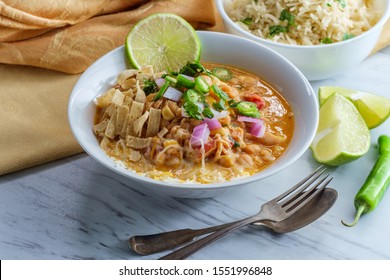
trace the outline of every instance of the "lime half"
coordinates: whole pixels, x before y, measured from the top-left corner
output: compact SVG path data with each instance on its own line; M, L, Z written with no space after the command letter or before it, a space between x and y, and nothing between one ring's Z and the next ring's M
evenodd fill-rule
M138 69L144 65L153 65L155 72L166 71L177 71L186 64L195 60L199 60L201 51L201 46L200 41L193 27L184 19L176 15L168 13L157 13L144 18L134 25L127 36L125 44L125 51L130 63L133 67Z
M388 98L370 93L339 87L325 86L320 87L318 92L319 96L320 106L333 94L336 92L350 100L356 107L362 116L366 123L369 129L375 128L384 122L390 115L390 98Z
M313 153L314 158L319 162L327 165L336 166L348 163L359 158L368 152L370 144L370 134L367 125L356 108L348 99L337 93L335 93L326 101L320 109L320 116L319 123L316 135L310 147Z

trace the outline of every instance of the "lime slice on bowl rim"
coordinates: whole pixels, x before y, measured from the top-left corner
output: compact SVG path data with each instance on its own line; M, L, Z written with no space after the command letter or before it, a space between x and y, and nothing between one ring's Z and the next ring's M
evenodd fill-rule
M144 65L153 65L155 72L166 71L177 71L181 68L188 62L198 61L201 53L201 44L197 34L193 27L185 20L179 16L169 13L157 13L146 17L135 24L128 33L125 43L125 53L131 65L137 69Z
M325 86L321 86L318 91L320 106L322 106L328 98L336 92L341 95L345 97L353 103L360 113L365 121L369 129L375 128L384 122L390 115L390 98L385 97L366 92L341 87Z
M316 135L310 147L313 153L314 158L320 163L332 166L337 166L351 162L359 158L368 152L370 145L370 132L363 118L351 101L336 92L330 96L323 104L320 109L320 115L318 127Z

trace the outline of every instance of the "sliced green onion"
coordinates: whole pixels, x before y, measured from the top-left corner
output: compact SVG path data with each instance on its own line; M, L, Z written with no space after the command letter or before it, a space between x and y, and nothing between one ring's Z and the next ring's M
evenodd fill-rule
M257 107L255 103L247 101L241 101L236 105L237 111L238 109L239 114L255 118L259 118L260 116L260 112Z
M211 89L220 99L225 100L225 101L229 99L229 96L221 89L216 85L212 85L211 88Z
M231 79L233 76L231 71L225 68L220 67L216 67L212 70L212 74L218 78L223 81L227 81Z
M194 81L187 78L181 74L180 73L177 77L176 81L176 85L182 87L186 88L191 89L195 87L195 83Z
M203 77L199 76L195 78L195 86L198 91L202 93L208 93L209 91L209 86L205 79Z
M156 101L160 99L163 95L170 85L170 82L168 81L166 81L162 86L158 92L154 97L153 100Z
M178 81L174 78L170 76L165 76L164 79L168 82L173 83L171 84L176 84L177 82Z

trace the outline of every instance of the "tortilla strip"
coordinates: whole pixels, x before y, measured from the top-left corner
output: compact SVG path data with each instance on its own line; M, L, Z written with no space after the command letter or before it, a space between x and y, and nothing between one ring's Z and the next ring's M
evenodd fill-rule
M142 157L141 153L138 151L131 149L130 148L129 155L129 160L133 162L138 162Z
M145 65L141 67L140 70L142 73L147 74L153 75L154 74L154 70L152 65Z
M110 141L106 136L104 136L100 143L100 147L104 150L108 150L109 149Z
M103 115L101 119L107 119L105 118L110 119L112 117L116 110L116 105L111 103L104 111Z
M148 119L149 113L147 110L142 116L133 122L133 130L135 134L135 136L141 136L141 133L144 125L147 119Z
M104 119L104 120L97 124L93 126L93 130L95 134L99 136L103 136L109 122L109 120L108 119Z
M166 133L168 133L168 129L165 127L163 127L157 134L157 136L161 139L163 138Z
M138 70L134 69L129 69L120 73L117 77L117 83L120 85L122 85L123 82L129 78L135 76L138 72Z
M115 137L116 125L116 117L117 111L115 110L113 115L109 121L107 127L105 131L105 134L108 138L113 139Z
M150 107L150 114L146 133L146 137L151 137L156 135L159 131L161 116L161 111L160 109L156 109L152 107L151 109Z
M122 89L127 91L128 90L132 88L136 85L136 79L134 78L130 78L128 79L127 79L121 83L121 87Z
M129 96L131 95L127 96L126 94L123 105L125 105L129 107L130 108L131 108L133 101L133 95Z
M115 93L115 89L113 88L110 89L100 96L97 97L96 100L98 106L104 108L108 107L111 104L114 93Z
M120 135L122 134L122 130L127 116L129 112L129 107L128 107L124 105L121 105L117 107L116 122L115 134Z
M149 147L151 143L152 138L144 138L136 137L129 135L128 134L126 141L126 146L130 147L131 148L139 150L142 149Z
M136 102L138 101L133 101L131 107L129 114L129 124L131 124L142 115L143 110L144 106L144 103Z
M124 100L124 96L122 92L120 90L116 89L112 99L112 103L116 105L122 105Z
M144 107L144 103L140 103L136 101L133 101L132 104L130 111L127 118L128 118L126 126L126 131L126 135L129 135L136 136L136 133L135 133L133 128L134 122L135 121L141 117ZM125 128L125 127L123 128L124 130Z
M141 103L145 103L146 101L146 95L145 93L141 88L139 84L139 82L137 79L136 88L137 90L136 95L134 100Z
M129 114L127 114L124 121L120 135L122 138L126 138L127 133L128 129L129 118Z

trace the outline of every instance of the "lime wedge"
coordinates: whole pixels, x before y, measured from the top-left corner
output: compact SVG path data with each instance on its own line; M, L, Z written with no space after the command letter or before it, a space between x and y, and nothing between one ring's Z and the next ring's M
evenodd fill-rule
M327 165L336 166L348 163L357 159L366 154L369 149L370 143L370 134L367 126L364 120L356 108L348 99L337 93L330 96L320 109L320 114L319 123L316 135L310 147L313 153L314 158L319 162Z
M189 62L200 59L201 45L198 36L192 26L184 19L176 15L168 13L157 13L149 16L141 20L134 25L127 36L125 44L125 51L130 63L133 67L138 69L144 65L153 65L155 72L166 71L177 71Z
M319 87L319 98L320 106L333 94L336 92L340 94L350 100L356 107L364 119L369 129L375 128L384 122L390 115L390 98L388 98L370 93L339 87L325 86Z

